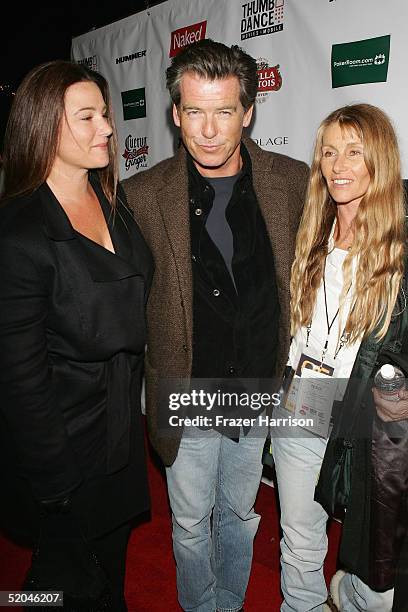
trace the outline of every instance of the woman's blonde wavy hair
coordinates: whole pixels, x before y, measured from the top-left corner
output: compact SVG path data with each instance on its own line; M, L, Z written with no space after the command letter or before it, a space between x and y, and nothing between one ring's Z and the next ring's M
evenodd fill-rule
M318 289L322 280L330 233L337 214L337 207L330 195L320 168L323 134L328 126L337 123L346 131L353 130L360 138L364 146L364 158L370 177L370 184L358 207L353 223L354 238L352 246L343 263L344 284L340 297L340 326L344 325L341 316L346 296L352 283L352 260L356 255L357 264L350 311L344 329L350 343L367 336L375 330L377 339L383 338L388 328L397 297L404 268L405 242L406 238L404 200L397 138L390 120L382 110L369 104L356 104L342 107L334 111L326 117L318 128L306 200L296 243L295 259L292 267L291 284L291 332L293 336L300 327L310 324L312 319Z

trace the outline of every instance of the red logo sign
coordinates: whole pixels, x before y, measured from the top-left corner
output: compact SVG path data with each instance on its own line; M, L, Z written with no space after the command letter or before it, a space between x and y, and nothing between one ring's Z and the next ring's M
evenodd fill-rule
M122 156L126 159L134 159L140 156L141 155L148 155L148 151L149 147L146 145L132 152L131 152L127 150L126 149Z
M205 38L207 21L203 21L186 27L183 27L171 33L171 42L170 46L169 57L174 57L185 47L193 43Z
M279 65L272 67L265 67L257 71L258 73L258 92L276 91L279 90L282 84L282 78L279 71Z

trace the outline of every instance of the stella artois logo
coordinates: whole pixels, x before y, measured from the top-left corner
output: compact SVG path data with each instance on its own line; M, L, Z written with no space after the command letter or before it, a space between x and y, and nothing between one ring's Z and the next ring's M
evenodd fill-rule
M264 103L268 98L271 92L280 90L282 84L282 77L280 73L280 65L270 66L268 61L264 58L258 58L257 62L258 70L258 91L256 99L256 103Z

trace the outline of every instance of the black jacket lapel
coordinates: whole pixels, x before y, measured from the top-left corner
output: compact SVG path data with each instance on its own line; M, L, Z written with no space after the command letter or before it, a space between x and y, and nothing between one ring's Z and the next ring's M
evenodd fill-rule
M129 233L122 220L118 218L110 221L110 228L113 232L112 241L118 252L117 254L112 253L103 247L75 231L62 207L46 183L39 188L42 201L45 230L48 237L56 243L59 251L65 260L66 265L78 267L78 271L85 265L91 277L96 282L109 282L137 275L143 274L134 263L125 259L121 255L131 256L132 250ZM110 206L99 189L95 189L101 202L105 217L109 217L110 211L106 208Z

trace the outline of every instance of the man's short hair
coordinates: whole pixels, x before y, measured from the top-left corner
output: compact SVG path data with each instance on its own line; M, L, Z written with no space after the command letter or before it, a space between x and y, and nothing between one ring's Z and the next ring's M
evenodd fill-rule
M236 45L228 46L210 39L203 39L184 48L178 55L173 58L171 66L166 71L166 84L170 94L172 102L178 107L180 103L180 83L182 76L186 73L194 73L201 77L209 80L222 79L232 76L238 77L240 88L240 100L245 112L254 104L258 87L258 77L256 60Z

